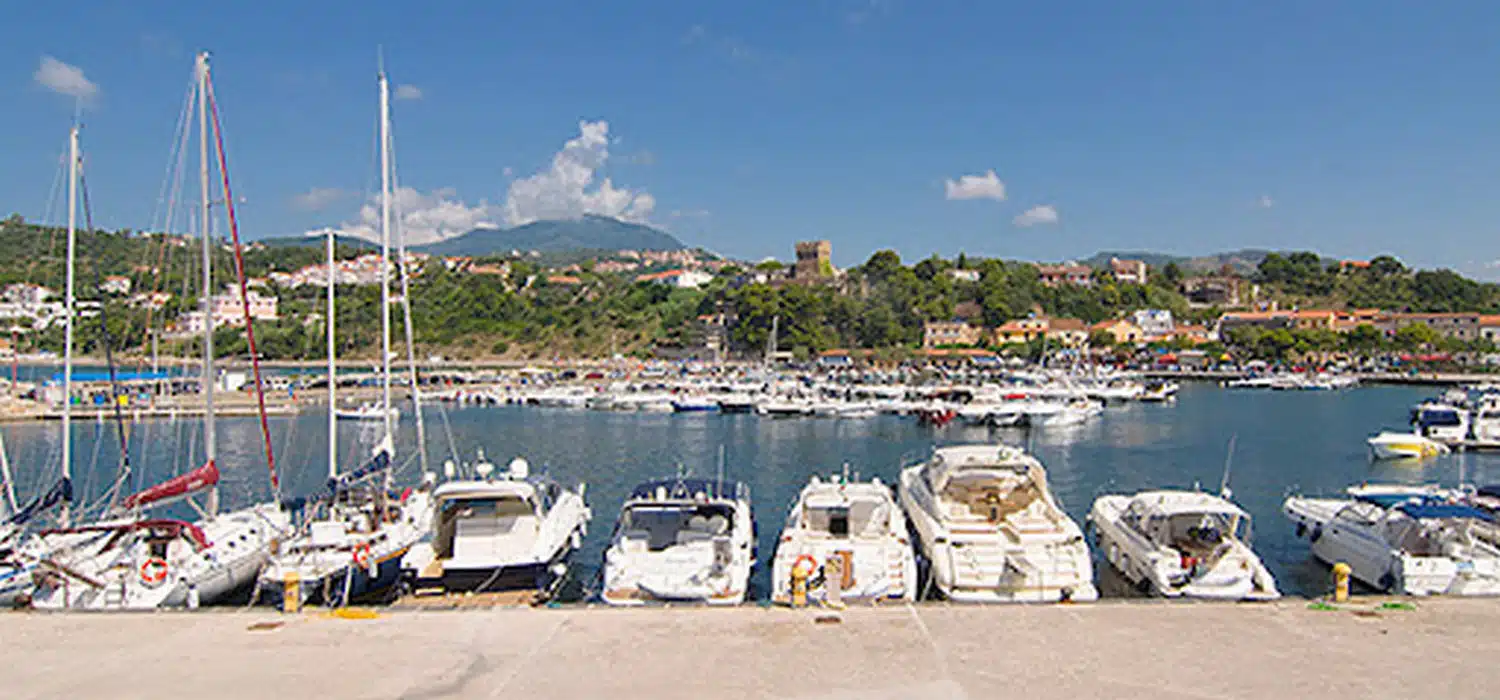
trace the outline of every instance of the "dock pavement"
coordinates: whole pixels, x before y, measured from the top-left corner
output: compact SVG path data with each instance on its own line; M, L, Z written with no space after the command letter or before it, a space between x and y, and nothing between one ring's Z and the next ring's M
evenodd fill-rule
M920 699L1015 698L1463 698L1493 695L1494 659L1500 658L1500 600L1419 600L1387 609L1370 599L1337 611L1290 599L1268 604L1168 604L1140 601L1078 605L986 607L930 604L853 608L819 621L819 612L757 607L618 610L577 606L449 611L380 610L354 616L311 611L289 616L261 610L126 614L0 613L0 639L7 661L3 684L6 698L633 698Z

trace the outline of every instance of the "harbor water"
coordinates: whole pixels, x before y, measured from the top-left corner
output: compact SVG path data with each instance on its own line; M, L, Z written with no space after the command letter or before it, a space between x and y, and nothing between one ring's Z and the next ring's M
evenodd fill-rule
M577 598L592 586L619 507L634 483L680 474L708 477L718 474L722 450L724 476L749 485L758 529L759 557L751 597L766 596L771 555L789 508L809 476L849 472L894 484L902 466L924 458L935 444L1004 440L1031 449L1046 466L1052 490L1068 512L1081 522L1095 496L1166 487L1219 490L1228 458L1233 498L1255 518L1254 544L1287 595L1318 595L1327 591L1328 569L1310 558L1305 541L1297 541L1279 506L1288 493L1333 494L1362 481L1500 483L1500 455L1462 454L1442 457L1418 466L1370 462L1363 439L1383 428L1401 428L1411 405L1432 393L1430 388L1372 387L1343 391L1232 391L1205 384L1186 384L1175 404L1112 405L1101 417L1076 428L1005 430L966 426L924 427L908 417L882 416L866 419L770 418L747 415L632 413L532 407L425 407L428 469L441 474L444 460L474 461L479 448L500 468L517 455L569 487L584 481L594 516L583 548L574 557L568 596ZM201 422L187 419L127 423L130 469L119 489L127 492L202 464ZM298 416L271 418L272 443L285 497L319 493L327 478L326 414L312 408ZM218 421L222 497L227 507L267 497L269 486L258 419L235 418ZM75 486L83 502L100 503L119 479L119 436L113 423L90 420L74 423ZM36 422L2 427L22 500L56 477L61 445L58 423ZM341 469L352 469L375 447L377 423L339 422ZM398 441L398 486L417 483L421 471L410 408L403 406Z

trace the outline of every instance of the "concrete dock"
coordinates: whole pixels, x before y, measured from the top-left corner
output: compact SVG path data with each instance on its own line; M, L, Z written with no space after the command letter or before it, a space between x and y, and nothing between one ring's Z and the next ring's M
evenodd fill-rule
M7 660L3 683L7 698L107 697L112 698L597 698L992 698L1460 698L1492 695L1493 663L1500 651L1500 600L1416 600L1414 610L1383 610L1364 600L1358 610L1311 610L1303 600L1260 605L1127 603L1022 607L894 606L845 610L839 622L815 622L814 612L759 608L607 610L580 607L419 612L380 611L374 619L348 619L312 612L290 616L265 611L138 614L2 614L0 636Z

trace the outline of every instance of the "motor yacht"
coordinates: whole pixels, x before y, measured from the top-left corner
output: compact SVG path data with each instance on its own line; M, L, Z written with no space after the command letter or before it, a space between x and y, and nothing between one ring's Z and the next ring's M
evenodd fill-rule
M1140 591L1160 596L1226 600L1271 600L1279 597L1274 578L1250 546L1251 518L1246 512L1225 498L1202 491L1146 491L1132 495L1105 495L1095 500L1088 517L1106 561Z
M429 538L412 546L402 560L402 578L412 590L438 588L450 592L475 592L518 589L550 590L566 574L568 557L581 545L591 513L584 499L584 485L570 491L548 477L532 475L525 459L515 458L503 473L492 478L493 466L481 455L474 467L476 479L445 482L435 488L432 495L435 513Z
M1470 416L1467 409L1457 404L1439 400L1429 400L1421 403L1412 410L1411 421L1414 431L1424 437L1447 444L1458 443L1468 438L1470 431Z
M1098 598L1089 551L1080 528L1060 507L1047 486L1045 471L1040 462L1019 448L1002 444L939 447L927 461L902 470L898 495L916 534L920 550L929 563L932 583L943 596L960 602L1023 602L1088 601Z
M679 478L638 484L624 503L609 546L604 556L602 600L609 605L641 605L650 602L695 602L713 605L733 605L744 601L756 555L754 526L748 488L741 483L715 480Z
M1282 509L1295 526L1297 535L1308 539L1313 556L1327 563L1343 562L1350 566L1355 579L1380 591L1409 595L1500 595L1500 535L1493 514L1457 501L1438 488L1398 485L1393 488L1352 488L1348 498L1288 497Z
M847 477L835 476L826 481L814 476L801 492L786 521L773 558L772 599L782 604L790 601L792 567L803 566L812 572L810 591L815 600L823 598L833 584L824 565L835 557L841 559L837 587L843 600L914 600L918 588L914 555L908 538L907 521L888 487L877 479L866 482L850 482Z

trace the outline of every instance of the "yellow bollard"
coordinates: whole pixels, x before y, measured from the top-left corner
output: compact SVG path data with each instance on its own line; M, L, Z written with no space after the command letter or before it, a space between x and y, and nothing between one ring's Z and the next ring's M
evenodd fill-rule
M297 613L300 609L300 574L296 571L289 571L284 574L283 587L283 604L282 608L284 613Z
M802 566L793 566L791 572L791 605L795 608L802 608L807 606L808 600L808 573Z
M1347 602L1349 596L1350 580L1352 569L1347 563L1342 562L1338 562L1333 565L1332 570L1334 578L1334 601L1340 603Z

